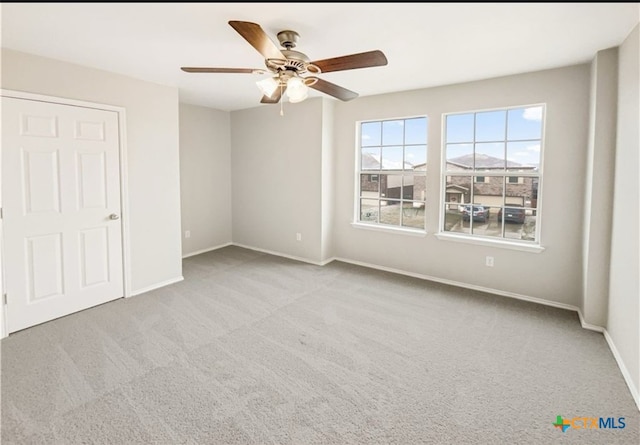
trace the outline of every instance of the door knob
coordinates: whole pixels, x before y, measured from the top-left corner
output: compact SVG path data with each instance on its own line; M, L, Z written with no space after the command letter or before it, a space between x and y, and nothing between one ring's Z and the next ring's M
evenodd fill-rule
M109 219L114 220L118 220L120 218L118 214L117 214L114 213L109 216Z

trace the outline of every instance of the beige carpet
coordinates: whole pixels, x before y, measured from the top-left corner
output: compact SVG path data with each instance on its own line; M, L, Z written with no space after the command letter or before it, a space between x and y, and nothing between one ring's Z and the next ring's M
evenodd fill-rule
M401 444L638 444L640 415L602 335L581 329L576 313L335 262L322 268L235 247L229 247L184 260L185 281L126 300L122 299L16 333L2 341L2 444ZM558 417L624 417L625 429L569 429L564 433L552 425Z

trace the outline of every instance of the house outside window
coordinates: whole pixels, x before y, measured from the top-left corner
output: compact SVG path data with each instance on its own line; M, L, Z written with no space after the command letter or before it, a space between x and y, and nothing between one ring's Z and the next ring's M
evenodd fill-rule
M427 155L427 118L423 116L407 118L370 121L360 123L358 129L358 177L356 189L357 199L355 221L369 225L403 228L411 230L425 230L426 169Z
M539 244L540 221L539 216L539 189L542 178L541 166L543 137L544 105L532 105L515 108L448 114L444 116L444 123L442 208L441 233L449 233L464 237L508 241L526 244Z

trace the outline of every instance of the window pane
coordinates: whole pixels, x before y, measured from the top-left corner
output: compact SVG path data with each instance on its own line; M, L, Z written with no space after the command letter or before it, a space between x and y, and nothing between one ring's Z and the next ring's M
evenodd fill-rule
M404 175L402 179L403 180L402 197L403 200L413 200L414 188L414 179L415 179L413 175Z
M422 175L426 174L427 167L426 163L417 165L413 168L413 172L418 174L422 174Z
M378 218L379 208L379 201L372 199L361 199L360 203L360 221L364 221L377 222Z
M525 209L525 222L523 225L521 237L522 240L531 241L535 241L536 237L537 212L533 209Z
M471 185L472 177L466 176L448 176L445 191L445 214L444 229L447 231L462 233L470 233L470 223L463 221L462 214L466 204L471 202L471 194L472 190Z
M447 231L461 233L470 233L469 223L464 223L462 219L461 206L456 203L445 203L444 216L445 219L444 224L444 230Z
M503 203L504 177L489 176L485 176L483 181L476 180L474 184L474 190L473 199L475 204L480 204L486 206L494 206L501 207Z
M463 215L463 221L468 223L471 227L471 234L486 236L488 231L490 208L477 204L464 206L462 213Z
M534 178L530 177L517 177L517 183L507 182L505 204L508 205L518 205L522 207L531 207L534 190Z
M368 122L361 124L361 146L377 146L381 145L381 122Z
M416 202L403 202L402 207L402 225L406 227L424 229L425 221L424 217L425 209L424 202Z
M498 214L502 208L501 206L485 206L486 212L487 223L482 227L478 227L478 229L483 231L482 236L491 236L499 238L502 238L502 224L498 220Z
M426 176L418 175L412 176L413 183L412 196L407 199L419 201L425 201L426 193Z
M422 144L426 143L427 139L427 118L416 118L414 119L409 119L405 120L405 144Z
M452 115L446 116L446 143L465 142L473 142L474 138L474 113L468 114Z
M379 175L367 174L360 174L360 196L366 198L377 198L379 195Z
M388 175L384 174L380 176L380 197L384 198L399 199L401 198L402 180L402 175L398 174L390 174Z
M537 217L535 209L516 207L505 207L504 212L504 237L508 239L531 241L535 241L536 224Z
M475 170L503 170L505 167L505 152L504 143L477 143L475 146Z
M404 142L404 120L393 120L391 121L384 121L382 124L382 145L402 145Z
M382 169L403 170L403 148L400 146L393 146L391 147L382 147Z
M537 206L538 194L538 190L540 178L539 177L536 177L532 178L532 190L531 207L535 209L535 208L539 207Z
M529 141L525 142L507 142L507 150L508 168L512 170L516 170L523 167L531 169L531 167L539 168L540 160L540 141Z
M525 208L518 204L511 204L507 203L504 208L499 211L498 217L498 221L501 222L504 220L505 224L505 231L513 232L513 227L519 230L520 228L514 226L517 225L521 225L525 222L526 218L526 212Z
M537 139L541 139L543 107L539 106L537 107L522 108L509 110L508 115L508 140L516 140Z
M381 200L380 213L380 223L399 226L400 225L401 203L400 201L392 200Z
M473 168L473 144L447 144L446 149L447 170L454 170L469 169Z
M504 141L506 136L505 128L506 124L506 111L493 111L489 112L476 113L475 141Z
M405 148L405 169L410 165L412 169L417 166L422 166L426 164L426 153L427 155L426 145L420 145L416 146L410 146Z
M361 148L361 170L380 170L380 161L379 163L380 155L380 147L370 147L366 148Z
M471 182L472 178L468 176L450 176L447 178L446 189L446 201L455 204L463 204L471 202Z

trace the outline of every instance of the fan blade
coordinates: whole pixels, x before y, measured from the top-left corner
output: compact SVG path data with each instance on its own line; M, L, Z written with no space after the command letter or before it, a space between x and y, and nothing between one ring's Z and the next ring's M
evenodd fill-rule
M267 59L287 59L278 48L278 46L272 41L261 27L255 23L239 21L229 21L229 25L231 26L249 43L261 54Z
M314 65L318 66L321 70L321 72L329 72L346 70L363 68L387 65L388 62L384 53L378 50L332 58L311 62Z
M281 100L282 96L286 90L286 85L281 85L283 86L278 87L276 91L274 92L272 97L271 97L264 95L261 100L261 103L270 104L277 104Z
M358 97L358 93L349 90L332 83L323 80L318 78L310 77L310 79L316 79L315 83L309 85L309 87L339 99L343 101L348 101L354 99Z
M260 74L264 74L267 70L260 69L238 68L218 68L196 67L181 67L182 70L189 73L237 73Z

